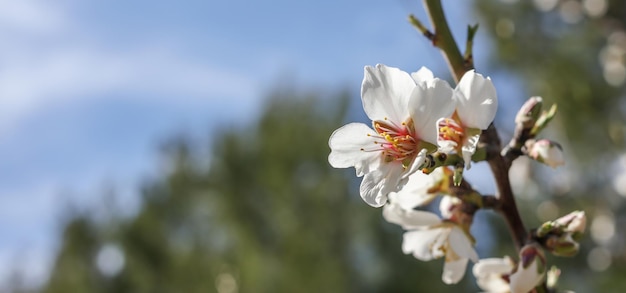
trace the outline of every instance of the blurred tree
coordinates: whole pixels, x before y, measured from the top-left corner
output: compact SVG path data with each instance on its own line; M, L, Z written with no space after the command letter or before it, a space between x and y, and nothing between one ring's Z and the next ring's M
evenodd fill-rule
M143 206L136 216L129 218L115 218L108 221L97 221L86 215L78 216L66 226L62 246L49 282L42 291L47 292L403 292L457 292L461 289L476 288L468 275L462 284L447 286L440 282L443 260L424 263L401 253L402 229L382 221L381 210L368 207L358 196L358 181L354 177L353 170L335 170L327 164L328 149L327 142L331 132L344 122L350 96L346 94L323 98L318 95L305 95L286 90L274 93L260 119L254 124L239 128L222 127L211 135L211 158L201 155L203 146L185 139L175 139L166 149L165 155L171 166L168 173L142 188Z
M494 69L508 72L518 78L525 90L524 94L543 96L546 105L558 104L557 122L552 124L543 136L557 140L563 144L568 162L555 173L546 171L543 165L515 173L522 209L529 227L537 226L541 222L576 209L586 210L589 220L589 232L583 242L580 254L573 258L550 258L549 262L563 268L563 289L571 289L577 292L621 292L626 289L626 282L622 277L626 272L625 231L615 228L626 223L624 199L626 195L626 157L624 152L626 128L626 35L626 1L616 0L536 0L530 1L476 0L476 9L483 19L481 29L492 37L494 46L490 61ZM524 166L527 161L522 160L518 166ZM530 176L530 181L525 181L525 175ZM502 121L511 125L512 121ZM499 242L506 246L508 242Z

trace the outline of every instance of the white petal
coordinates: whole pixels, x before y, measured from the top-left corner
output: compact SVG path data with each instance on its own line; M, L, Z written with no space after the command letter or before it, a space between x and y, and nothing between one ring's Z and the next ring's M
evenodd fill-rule
M478 257L477 253L473 247L473 245L470 240L465 233L458 227L455 226L451 228L450 234L448 237L449 244L451 248L459 257L471 259L474 263L478 261Z
M336 168L345 168L354 166L356 170L357 176L361 176L374 170L380 166L382 159L381 153L377 151L362 151L362 149L373 149L378 147L374 142L374 138L367 134L373 135L376 133L366 125L361 123L350 123L334 131L329 140L329 146L331 149L328 159L330 165Z
M413 90L417 86L409 74L397 68L388 67L379 63L376 67L366 66L364 70L364 78L362 83L361 92L362 101L365 112L371 120L384 120L384 118L388 118L392 121L399 124L403 122L409 117L407 108L409 99Z
M468 139L462 147L462 154L465 164L466 169L469 170L471 167L471 159L475 152L480 138L480 134L466 138Z
M483 278L479 278L476 280L477 284L480 288L488 293L510 293L510 285L502 276L493 274Z
M462 202L462 200L461 200L455 196L449 196L447 195L442 197L440 201L439 206L440 213L443 219L450 219L453 215L453 210L459 206Z
M404 233L403 238L402 250L406 254L412 253L415 258L423 261L427 261L444 256L444 250L441 248L447 239L448 229L444 228L432 228L434 229L419 230L415 230Z
M435 78L433 73L429 69L425 67L422 67L416 72L411 73L411 76L414 80L416 84L425 84L434 79Z
M413 121L417 135L424 141L437 145L437 120L444 117L450 117L454 111L456 105L453 99L453 91L446 81L438 79L434 79L425 85L419 85L414 89L409 102L409 112Z
M447 284L455 284L459 282L464 276L468 260L467 258L462 258L455 261L446 261L444 264L442 278L443 282Z
M538 260L535 260L525 269L522 268L522 264L520 263L516 272L510 276L510 284L512 293L527 293L540 283L544 277L544 273L538 273ZM545 270L542 271L545 272Z
M508 256L504 258L491 258L481 259L474 265L473 270L473 274L478 278L485 277L490 274L504 275L510 273L514 269L514 265L512 261Z
M438 194L436 193L430 193L427 191L439 183L443 178L443 172L441 168L438 168L430 174L425 174L419 171L408 176L408 180L404 186L398 191L390 194L390 199L395 203L406 209L410 209L427 204L435 198Z
M441 223L441 220L436 214L429 212L402 208L401 206L397 204L391 203L383 207L383 216L385 220L391 223L397 224L401 226L406 230L424 228Z
M485 78L480 74L476 73L472 70L464 74L455 90L455 98L457 101L457 112L464 126L472 128L486 129L495 117L498 105L498 102L496 90L489 78Z
M387 202L387 195L391 192L396 190L401 177L403 170L401 163L397 162L392 162L390 163L384 163L380 165L379 169L366 174L364 176L360 186L360 194L366 203L374 207L381 207Z
M409 176L418 172L419 171L421 166L425 161L428 150L424 149L421 149L417 155L416 155L408 169L403 175L404 178L408 179Z

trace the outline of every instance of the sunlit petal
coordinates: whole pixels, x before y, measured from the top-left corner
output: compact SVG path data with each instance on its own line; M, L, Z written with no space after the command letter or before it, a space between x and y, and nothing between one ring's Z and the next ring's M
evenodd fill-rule
M438 119L451 116L455 108L455 103L453 99L453 90L445 80L435 79L422 86L416 86L411 96L409 103L410 114L415 124L415 129L419 137L425 141L437 145L437 130L436 123Z
M387 118L392 121L400 123L404 121L408 116L408 102L412 92L416 85L412 77L407 73L397 68L387 66L379 64L374 67L370 66L366 66L364 70L364 78L362 83L361 94L363 106L366 113L371 120L383 120Z
M436 214L429 212L402 208L399 204L390 203L392 204L385 205L383 209L383 216L385 220L391 223L397 224L401 226L406 230L424 228L434 225L438 224L442 221Z
M498 102L496 90L489 78L486 78L472 70L464 74L455 90L455 98L458 104L457 109L459 116L465 127L482 129L486 129L494 119L498 108Z
M403 240L402 249L405 254L411 254L416 258L423 261L427 261L444 256L444 252L441 243L447 239L447 229L443 228L435 228L437 229L415 230L404 233Z
M450 234L448 240L451 248L459 257L471 259L474 263L478 261L478 255L474 248L472 243L466 234L460 228L455 226L451 228Z
M373 135L375 132L365 124L359 123L350 123L334 131L329 140L329 146L331 149L328 159L330 165L336 168L340 168L355 167L357 176L362 176L367 173L378 168L381 162L381 157L379 152L366 151L366 150L377 147L374 143L374 139L367 134Z
M425 84L434 79L435 78L432 72L432 71L425 67L422 67L416 72L411 73L411 76L414 80L416 84Z
M442 278L443 282L447 284L455 284L459 282L463 277L467 266L468 260L467 258L463 258L453 261L446 261L444 264Z

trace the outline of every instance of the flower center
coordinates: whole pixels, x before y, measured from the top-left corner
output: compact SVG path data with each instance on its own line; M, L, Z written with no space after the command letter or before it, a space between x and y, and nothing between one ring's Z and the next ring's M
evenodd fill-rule
M410 165L416 151L418 141L415 136L414 126L412 119L408 119L400 125L393 123L386 118L382 121L373 121L374 130L377 132L377 135L370 135L376 138L374 142L378 147L371 151L381 151L385 159L385 162L397 161L402 162L403 167L406 168Z
M463 127L459 123L453 119L449 118L445 118L438 121L438 140L443 141L453 142L457 146L463 145L463 141L465 137L465 131Z

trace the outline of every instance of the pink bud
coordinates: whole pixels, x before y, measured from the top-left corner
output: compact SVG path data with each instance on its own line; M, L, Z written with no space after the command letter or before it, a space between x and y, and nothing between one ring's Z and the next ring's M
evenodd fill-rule
M528 152L528 156L553 168L565 164L561 146L557 143L547 139L543 139L533 142L529 148Z
M525 128L529 128L533 126L537 120L541 112L542 104L542 97L535 96L528 99L520 109L516 116L515 121L516 124L521 124L525 126Z
M564 232L576 233L574 232L582 233L585 231L586 221L585 211L574 211L554 221L565 227Z

